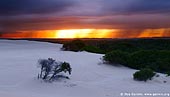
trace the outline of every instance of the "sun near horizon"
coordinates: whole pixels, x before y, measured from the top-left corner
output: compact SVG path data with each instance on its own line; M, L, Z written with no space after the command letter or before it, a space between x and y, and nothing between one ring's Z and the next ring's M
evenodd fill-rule
M143 38L160 37L169 37L170 35L166 33L166 29L149 29L141 31L140 33L138 32L127 33L126 31L122 32L119 32L122 30L118 29L62 29L60 30L49 30L31 31L18 31L14 33L5 33L1 35L1 38L54 38L58 39L67 38L65 39L74 38ZM136 33L138 34L133 34Z
M112 30L106 29L70 29L68 30L57 30L56 33L55 38L112 38L113 36L113 32L116 30L110 29Z
M65 29L61 30L50 30L34 31L18 31L18 32L13 34L11 33L7 34L3 34L2 37L7 38L113 38L114 36L114 32L117 30L113 29Z

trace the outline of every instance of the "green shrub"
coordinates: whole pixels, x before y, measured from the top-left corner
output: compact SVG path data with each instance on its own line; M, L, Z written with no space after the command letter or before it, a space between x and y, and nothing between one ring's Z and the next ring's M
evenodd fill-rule
M141 50L143 51L138 51L131 54L129 59L128 62L128 66L132 68L138 69L145 68L149 68L154 70L155 71L161 72L166 73L164 72L170 71L170 53L169 51L155 50Z
M74 40L68 43L65 43L62 48L65 50L73 51L77 51L75 52L80 51L81 51L83 47L84 48L86 45L82 40L76 39L78 40Z
M130 52L128 53L133 52L138 50L138 47L133 44L129 42L127 42L123 41L125 42L120 42L113 45L111 45L112 50L118 50L126 52Z
M170 57L168 58L161 58L156 61L158 66L159 66L159 69L157 71L162 73L166 73L170 71Z
M98 47L104 51L109 52L115 50L119 50L131 53L141 50L168 50L169 52L170 48L170 39L163 39L159 38L161 39L121 39L105 40L97 41Z
M142 50L140 51L135 52L131 53L128 53L120 51L113 51L109 53L105 54L104 58L103 56L104 61L108 62L112 64L121 64L125 66L127 66L131 68L136 69L149 68L153 70L158 72L165 73L170 71L170 51L160 50Z
M170 76L170 71L166 72L167 76L166 74L167 77Z
M155 74L151 69L145 68L146 69L141 69L141 70L136 72L133 74L134 80L143 81L151 80L154 76Z
M129 66L132 68L138 69L145 68L150 65L154 63L153 62L157 61L155 59L155 52L153 51L145 51L141 50L143 51L138 51L133 53L130 55L130 59L128 61Z
M129 54L125 52L119 51L113 51L111 52L104 55L106 56L103 56L104 61L115 64L120 64L125 65L127 63L128 57Z
M82 48L82 50L94 53L98 53L103 54L105 52L103 51L99 48L94 46L84 46L86 47Z

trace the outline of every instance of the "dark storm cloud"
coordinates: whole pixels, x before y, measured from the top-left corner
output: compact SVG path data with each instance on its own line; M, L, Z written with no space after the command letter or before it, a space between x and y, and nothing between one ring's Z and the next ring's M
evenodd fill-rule
M146 14L161 13L166 13L164 14L170 13L170 0L110 0L107 2L103 1L104 5L104 10L109 13L116 14Z
M39 14L46 13L46 14L60 11L64 10L64 9L73 4L73 3L68 0L0 0L0 13L1 17L3 14L4 16L9 15L13 15L30 14Z
M18 30L46 30L69 29L81 29L85 28L104 29L127 29L119 33L133 32L135 33L134 29L138 29L142 30L147 29L170 28L170 0L0 0L0 31L7 32L7 31L14 32ZM137 35L139 34L134 34Z
M0 22L0 27L1 31L7 31L5 30L11 31L24 30L47 30L66 29L91 29L115 29L142 29L140 30L147 29L168 28L170 28L169 16L163 15L156 15L148 14L146 15L132 15L128 16L124 15L108 16L72 16L52 17L36 17L18 18L14 17L16 18L1 19Z
M170 13L170 0L138 0L138 3L137 0L135 1L137 2L133 1L135 2L131 4L133 4L130 8L129 6L129 11L135 12L146 13Z

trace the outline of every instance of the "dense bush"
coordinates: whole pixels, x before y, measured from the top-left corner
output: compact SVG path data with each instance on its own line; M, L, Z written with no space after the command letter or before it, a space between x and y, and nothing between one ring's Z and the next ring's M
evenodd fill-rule
M69 78L69 77L63 75L59 75L60 72L66 72L64 73L69 72L67 73L71 74L72 68L71 68L69 63L65 62L57 62L53 59L51 58L47 58L49 59L40 59L38 62L38 64L41 69L40 74L38 74L38 78L45 80L49 80L50 81L60 77Z
M150 69L144 68L146 69L141 69L141 70L136 72L133 74L134 80L143 81L151 80L154 76L156 74Z
M170 71L170 51L154 50L144 50L136 52L135 52L131 54L129 59L128 61L128 65L131 67L136 69L147 68L153 69L155 71L162 72L164 73Z
M121 64L125 66L127 66L131 68L138 69L145 68L149 68L153 70L158 72L165 73L170 71L170 39L156 39L152 38L154 39L117 39L109 40L111 39L97 40L82 40L84 41L78 40L73 40L73 41L68 43L68 42L63 45L63 49L66 50L76 51L80 51L84 50L89 52L98 53L105 53L105 55L103 58L105 62L107 62L115 64Z
M65 43L62 48L62 49L68 51L66 50L73 51L77 51L75 52L83 50L81 49L83 48L87 45L81 40L74 40L68 43Z
M111 44L111 49L114 50L119 50L125 52L129 52L130 53L138 50L138 47L131 43L127 42L119 42L119 43L112 45Z
M80 51L86 51L94 53L104 53L101 49L96 46L88 45L83 42L84 41L77 39L79 40L74 40L70 42L64 44L62 48L62 49L68 51L66 50L73 51L77 51L75 52Z
M82 39L84 43L88 44L86 45L91 45L99 48L106 53L110 52L114 50L118 50L131 53L142 50L165 50L170 51L170 39L168 38L149 38L147 39ZM48 39L46 40L44 39L39 41L46 41L54 43L58 43L65 44L70 43L71 39L56 39L58 40L54 39L55 40Z
M93 46L87 45L89 46L84 46L86 47L82 48L82 50L94 53L97 53L104 54L104 50L103 52L100 48Z
M119 51L113 51L109 53L105 54L104 58L103 56L104 61L115 64L115 63L117 64L121 64L125 66L129 66L128 67L136 69L149 68L153 70L158 72L165 73L170 71L170 51L156 50L140 50L142 51L138 51L133 53L129 53L129 54L125 52Z
M170 71L165 73L168 75L166 75L167 77L170 76Z
M109 63L116 64L120 64L124 65L128 63L127 62L129 54L125 52L119 51L113 51L111 52L104 55L106 56L103 56L104 61L108 62Z
M114 50L118 50L131 53L142 50L166 50L170 51L170 39L115 39L111 40L105 40L97 41L97 43L94 40L94 43L92 43L96 45L97 44L97 48L98 47L102 50L108 52L110 52Z

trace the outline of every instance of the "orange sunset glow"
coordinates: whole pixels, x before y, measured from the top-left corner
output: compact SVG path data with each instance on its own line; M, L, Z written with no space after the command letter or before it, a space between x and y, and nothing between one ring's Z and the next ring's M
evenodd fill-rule
M2 38L3 37L8 38L8 37L13 38L112 38L114 33L113 32L117 31L112 29L111 30L107 29L71 29L69 30L54 30L38 31L20 31L17 33L13 34L9 33L11 34L3 34Z
M170 35L169 29L147 29L140 32L135 32L131 33L123 32L127 34L126 35L122 35L118 29L69 29L65 30L54 30L32 31L20 31L13 33L6 33L1 35L1 37L6 38L139 38L156 37L169 37ZM138 34L132 34L134 33L140 33Z
M112 38L112 35L115 30L102 29L98 30L94 29L73 29L71 30L58 30L57 29L55 38Z
M170 32L166 31L168 29L154 29L150 30L152 29L148 29L143 31L142 31L138 37L163 37L170 36L168 35ZM166 36L166 34L167 34L167 35Z

